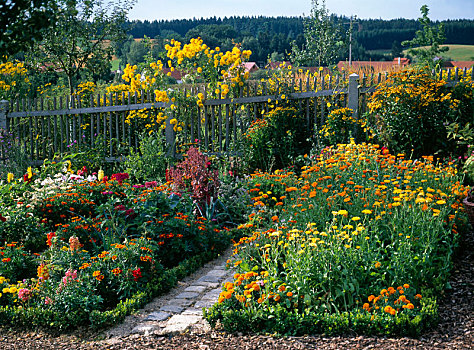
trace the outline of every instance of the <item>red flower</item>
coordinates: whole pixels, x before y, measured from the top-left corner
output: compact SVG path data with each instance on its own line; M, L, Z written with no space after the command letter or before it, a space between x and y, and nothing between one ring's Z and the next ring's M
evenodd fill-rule
M55 232L51 232L47 234L47 245L50 246L52 245L52 238L56 236L56 233Z
M111 180L115 179L119 184L122 184L123 180L130 178L128 173L116 173L118 174L114 174L111 176Z
M138 278L139 280L142 276L141 271L141 269L139 268L135 270L132 270L133 278L134 276L134 281L138 281Z
M6 222L6 218L4 217L0 214L0 221L2 222Z

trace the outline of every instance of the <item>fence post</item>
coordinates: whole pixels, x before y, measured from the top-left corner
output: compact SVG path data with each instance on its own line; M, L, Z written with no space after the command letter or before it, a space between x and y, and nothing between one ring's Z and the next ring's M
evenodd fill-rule
M7 131L7 126L8 128L7 121L7 112L8 114L9 101L4 100L0 100L0 129Z
M358 119L359 97L359 86L358 88L359 80L359 75L358 75L354 73L349 76L348 94L347 105L348 108L353 110L352 117L357 120Z
M166 141L168 145L169 149L167 153L168 156L170 156L174 157L176 152L174 125L170 123L171 119L175 117L173 112L172 116L167 118L166 120L165 129L165 133Z

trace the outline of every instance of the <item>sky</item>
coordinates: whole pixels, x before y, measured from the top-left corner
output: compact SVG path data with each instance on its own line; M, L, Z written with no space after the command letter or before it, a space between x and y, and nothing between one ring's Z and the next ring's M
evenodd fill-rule
M311 7L311 0L138 0L129 14L130 19L152 20L169 19L220 17L241 16L301 16L309 14ZM420 7L425 3L430 9L429 17L433 20L456 19L463 18L474 19L474 0L326 0L326 6L331 13L349 16L354 15L360 18L380 18L384 19L403 18L420 18Z

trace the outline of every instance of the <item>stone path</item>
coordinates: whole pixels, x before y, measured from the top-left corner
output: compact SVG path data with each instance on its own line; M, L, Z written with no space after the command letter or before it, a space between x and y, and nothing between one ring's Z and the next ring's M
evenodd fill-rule
M216 303L222 288L222 284L228 281L232 281L233 270L226 270L226 261L233 255L230 248L217 259L210 262L182 281L178 282L178 286L165 295L155 299L136 314L127 317L123 323L107 331L104 335L109 344L132 334L140 334L144 335L157 334L162 335L183 333L192 327L205 329L209 328L207 321L202 318L202 307L208 308Z

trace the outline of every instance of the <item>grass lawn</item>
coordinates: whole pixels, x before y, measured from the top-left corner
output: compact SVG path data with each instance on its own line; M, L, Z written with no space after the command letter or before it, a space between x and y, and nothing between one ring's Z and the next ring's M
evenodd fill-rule
M450 50L446 52L441 56L449 58L455 61L467 61L474 60L474 45L454 45L448 44L446 45L440 45L443 46L448 46ZM406 54L407 50L403 50L404 54Z
M121 60L119 59L114 59L111 61L112 65L112 70L115 71L119 69L119 64L120 66Z

